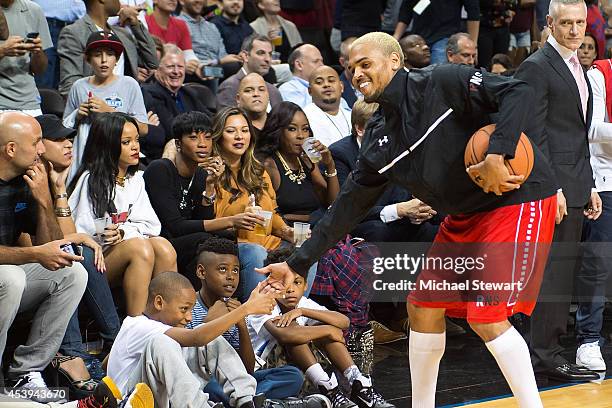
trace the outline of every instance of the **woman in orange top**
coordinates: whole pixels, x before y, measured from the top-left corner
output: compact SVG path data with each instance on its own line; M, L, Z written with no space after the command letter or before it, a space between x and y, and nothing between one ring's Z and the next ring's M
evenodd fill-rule
M278 248L283 240L293 243L293 231L276 212L276 197L270 177L262 165L254 156L254 147L255 141L252 135L252 126L243 110L233 107L228 107L218 112L214 118L212 132L214 153L224 158L225 170L219 178L216 189L215 217L227 217L242 213L251 213L254 217L245 220L237 229L240 257L242 264L239 292L240 296L248 296L257 283L266 277L255 272L254 268L262 267L268 251ZM271 220L266 221L264 217L258 214L260 210L272 212Z

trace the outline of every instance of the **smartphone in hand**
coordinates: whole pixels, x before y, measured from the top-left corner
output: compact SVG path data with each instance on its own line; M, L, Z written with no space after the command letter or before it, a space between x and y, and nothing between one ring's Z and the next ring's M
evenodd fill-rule
M24 43L29 44L33 43L34 38L38 38L39 34L38 32L31 32L27 34L25 39L23 41Z

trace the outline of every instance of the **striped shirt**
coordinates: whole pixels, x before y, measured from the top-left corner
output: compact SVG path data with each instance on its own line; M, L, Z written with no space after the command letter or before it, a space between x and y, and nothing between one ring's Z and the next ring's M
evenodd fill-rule
M203 323L206 318L208 313L208 309L205 305L201 303L198 295L196 302L192 311L192 321L185 327L192 329L199 325ZM224 333L223 336L234 349L239 350L240 345L238 328L235 324L234 326Z

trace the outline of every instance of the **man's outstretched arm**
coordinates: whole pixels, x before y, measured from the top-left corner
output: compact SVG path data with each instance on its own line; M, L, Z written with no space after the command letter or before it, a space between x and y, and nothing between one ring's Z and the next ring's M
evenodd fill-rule
M367 215L369 210L376 202L387 186L388 180L360 160L357 169L348 177L336 199L324 216L317 224L310 237L284 264L273 264L258 271L262 273L271 273L269 281L289 284L293 279L290 272L292 270L306 278L310 266L320 258L327 250L333 246L348 233Z

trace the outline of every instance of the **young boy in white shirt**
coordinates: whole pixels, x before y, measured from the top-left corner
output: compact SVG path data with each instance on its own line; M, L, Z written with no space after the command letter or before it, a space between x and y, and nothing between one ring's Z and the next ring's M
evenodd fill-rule
M371 378L361 373L359 369L354 363L344 343L343 331L349 328L349 319L343 314L328 309L303 295L307 285L306 278L294 273L294 281L287 289L284 298L277 299L277 305L269 315L251 316L248 321L249 330L255 353L261 356L272 350L276 343L282 345L289 361L303 370L307 378L317 385L321 393L327 396L332 401L332 408L395 408L373 388ZM344 395L334 374L329 376L317 361L309 345L312 341L324 352L335 367L343 373L351 386L350 398ZM266 264L284 262L291 254L294 248L285 248L269 252Z
M262 408L266 398L255 394L256 380L247 373L238 355L221 335L239 321L251 314L269 313L276 304L271 294L260 293L261 284L251 294L249 300L224 316L192 329L184 328L191 320L191 312L196 300L196 294L189 280L178 273L166 272L155 277L149 285L147 306L143 315L125 319L110 352L108 364L108 374L115 382L122 393L130 389L136 384L142 382L150 387L158 407L168 408L172 402L172 408L221 408L223 404L213 404L202 390L213 377L222 387L234 408Z

